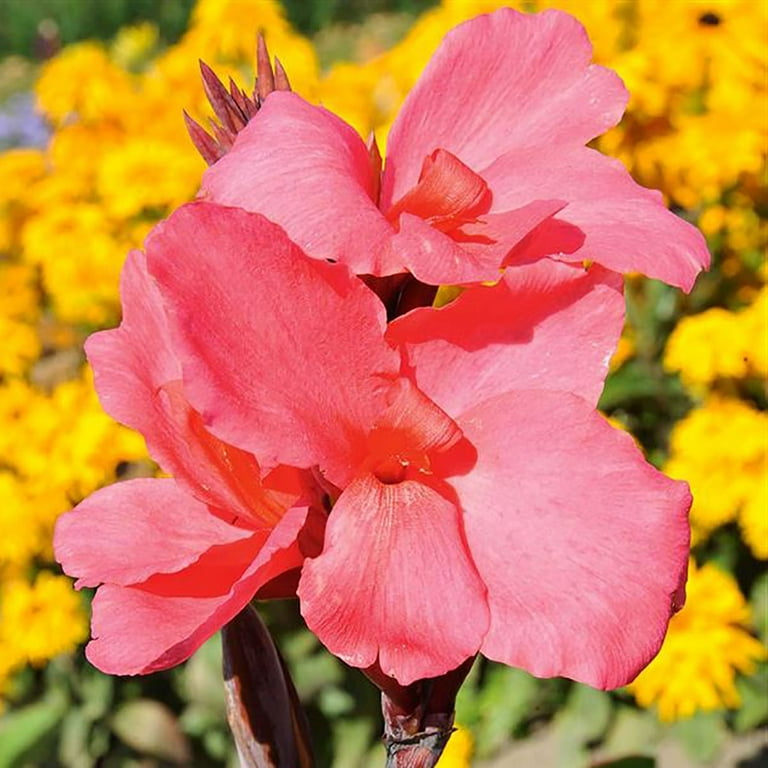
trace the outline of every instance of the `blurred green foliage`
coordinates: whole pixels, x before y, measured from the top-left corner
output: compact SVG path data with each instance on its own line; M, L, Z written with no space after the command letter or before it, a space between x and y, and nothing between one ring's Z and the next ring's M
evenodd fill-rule
M0 0L0 56L13 54L38 58L44 51L45 44L42 38L55 30L56 43L64 45L80 40L92 38L106 39L114 36L122 26L148 20L157 23L162 41L171 43L178 39L186 28L194 0ZM436 4L436 0L285 0L284 4L289 19L296 28L306 34L313 34L326 25L336 22L358 22L371 13L388 12L407 12L415 15ZM42 20L54 21L55 27L40 27Z
M194 0L0 0L0 56L12 54L37 57L41 54L42 38L57 28L58 42L64 45L83 39L94 38L105 39L114 36L121 26L151 19L158 25L162 39L167 42L175 41L185 31ZM48 29L40 24L46 19L55 23L55 28Z
M292 23L297 29L306 34L312 34L329 24L337 22L347 23L360 21L370 14L384 12L404 12L415 15L436 4L438 0L284 0L283 4Z

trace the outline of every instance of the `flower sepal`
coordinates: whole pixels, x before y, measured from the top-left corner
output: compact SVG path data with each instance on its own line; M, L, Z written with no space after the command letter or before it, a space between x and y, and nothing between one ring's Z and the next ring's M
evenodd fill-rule
M455 705L456 697L474 662L473 656L453 670L436 678L419 680L406 686L401 685L382 671L377 662L363 672L382 691L382 711L384 723L383 739L387 757L386 768L431 768L436 765L454 731Z

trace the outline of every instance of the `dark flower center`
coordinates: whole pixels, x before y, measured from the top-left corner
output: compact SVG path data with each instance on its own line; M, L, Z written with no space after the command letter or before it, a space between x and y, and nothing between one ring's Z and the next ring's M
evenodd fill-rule
M710 11L703 14L699 16L698 21L699 25L704 26L717 26L721 24L722 20L719 15L715 13Z

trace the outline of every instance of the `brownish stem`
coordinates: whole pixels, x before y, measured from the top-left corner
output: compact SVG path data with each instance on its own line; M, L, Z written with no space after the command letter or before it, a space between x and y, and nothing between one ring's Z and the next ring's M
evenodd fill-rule
M267 629L254 609L249 605L222 629L223 657L223 668L225 683L227 716L235 741L242 768L282 768L289 766L299 768L309 768L313 765L308 726L297 694L284 663L277 650Z

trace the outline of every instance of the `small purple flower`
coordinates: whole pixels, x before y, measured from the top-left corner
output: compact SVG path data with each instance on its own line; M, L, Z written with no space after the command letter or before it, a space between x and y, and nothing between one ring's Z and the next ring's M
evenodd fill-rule
M50 129L42 116L35 108L33 93L29 92L24 92L13 95L0 105L0 151L21 147L44 147L50 137Z

